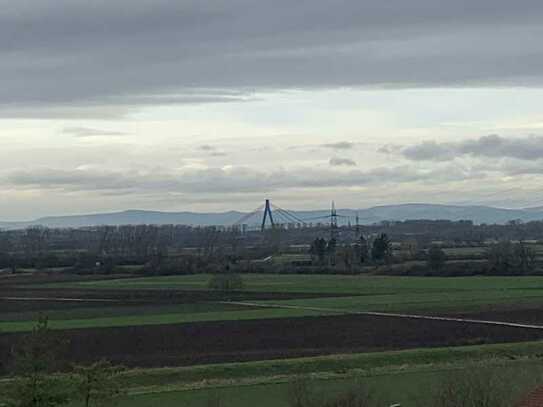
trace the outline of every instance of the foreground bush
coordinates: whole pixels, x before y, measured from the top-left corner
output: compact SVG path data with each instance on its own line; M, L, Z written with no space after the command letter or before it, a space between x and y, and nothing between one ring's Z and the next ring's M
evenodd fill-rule
M344 391L333 397L327 397L321 394L317 391L309 380L302 378L296 378L290 384L287 395L289 407L376 407L380 406L379 402L372 391L366 386L360 383L356 384Z
M323 407L377 407L378 404L370 390L364 386L358 385L340 394L331 400L324 402Z
M58 373L64 366L58 363L62 353L62 349L67 343L58 334L49 329L47 317L40 317L31 333L23 337L21 341L14 349L14 366L17 376L3 387L0 392L0 407L53 407L70 405L74 402L82 402L84 407L103 405L113 402L119 395L123 394L123 390L119 381L119 376L123 369L104 360L92 364L88 366L74 366L71 373Z
M537 377L527 377L514 371L496 371L490 366L480 366L475 368L452 373L443 379L433 395L431 407L510 407L515 406L519 399L532 387L539 381Z

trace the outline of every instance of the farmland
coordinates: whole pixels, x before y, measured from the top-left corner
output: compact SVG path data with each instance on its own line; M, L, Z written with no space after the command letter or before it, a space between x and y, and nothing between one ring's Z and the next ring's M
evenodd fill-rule
M150 277L110 276L106 278L63 278L13 277L2 280L0 291L0 359L5 373L9 372L10 349L32 328L38 315L47 315L52 329L70 340L62 353L66 361L84 363L104 358L131 368L126 375L128 393L119 405L206 405L208 398L217 392L232 406L249 406L256 398L267 397L279 406L285 405L286 381L302 373L322 382L318 387L333 393L361 377L381 392L388 386L401 390L386 392L395 400L406 400L405 388L412 388L414 382L434 383L445 372L463 368L466 363L497 364L506 371L520 370L540 373L539 355L543 353L543 330L530 328L359 314L368 311L456 317L543 325L543 277L466 277L462 278L260 274L243 274L244 288L238 291L211 291L207 288L208 274Z
M462 277L456 278L414 277L354 276L328 275L268 275L250 274L244 276L244 297L229 294L228 299L235 300L249 299L261 304L280 304L307 307L334 309L339 312L358 311L415 312L430 313L455 313L477 311L484 309L519 309L536 308L543 303L543 277ZM183 293L178 301L183 301L183 296L193 295L198 292L206 292L209 275L200 275L114 279L98 281L61 283L46 285L49 289L79 290L86 289L87 295L102 296L113 290L129 292L136 290L144 290L148 292L161 292L164 297L168 291ZM40 295L47 294L47 289L33 294ZM191 320L196 321L204 315L200 313ZM265 315L270 310L259 310L255 315L259 312ZM223 307L224 304L215 304L210 307ZM209 301L221 299L207 297ZM231 315L224 315L225 319L230 319Z
M301 375L312 377L311 382L320 389L320 394L328 396L357 382L362 382L374 389L387 403L398 402L413 406L415 401L423 403L429 398L432 390L445 376L468 369L490 369L506 374L517 392L536 383L542 376L543 370L538 360L538 355L543 350L543 346L540 342L529 343L411 350L405 351L325 356L296 359L242 363L231 363L156 369L133 369L123 374L122 381L127 387L127 395L118 401L120 406L153 406L159 404L167 407L180 406L207 406L211 397L220 395L226 407L251 407L258 400L259 405L287 407L288 381ZM421 388L428 389L420 393Z

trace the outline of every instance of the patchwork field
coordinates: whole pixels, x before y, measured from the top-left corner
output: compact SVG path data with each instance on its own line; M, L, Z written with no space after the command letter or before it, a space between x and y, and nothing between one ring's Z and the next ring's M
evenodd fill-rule
M332 391L348 384L361 373L377 387L382 387L382 374L397 388L407 387L415 380L434 380L437 376L428 372L447 371L463 357L453 351L467 345L483 345L474 349L484 354L479 363L529 363L531 369L539 369L539 355L543 353L543 346L538 342L543 337L543 287L543 277L476 277L456 278L307 275L243 275L244 290L235 292L208 291L209 274L184 276L136 278L81 279L56 277L52 282L46 278L16 278L0 280L0 360L4 374L9 372L11 349L33 326L38 315L47 315L51 327L69 340L62 357L71 362L88 362L103 358L135 368L147 368L139 373L146 383L158 371L151 369L166 366L196 366L176 369L206 369L208 365L218 363L204 384L198 386L175 373L169 382L162 377L156 387L137 385L139 379L133 376L130 386L134 388L121 405L206 405L208 397L218 389L228 402L224 405L248 406L253 396L267 394L279 406L284 405L285 382L268 369L256 380L227 382L220 372L222 368L235 376L251 370L254 363L288 363L289 359L296 361L297 369L276 375L308 374L326 382L325 387ZM506 326L460 321L422 320L409 317L362 315L356 314L369 311L400 314L441 316L538 325L533 327ZM392 370L396 350L404 350L417 359L407 371ZM363 366L353 367L351 358L341 355L376 355L384 363L378 370L367 368L368 356ZM332 370L315 366L314 356L329 355L326 363L336 366ZM445 347L423 363L414 354ZM444 352L452 352L452 360L442 360ZM222 363L245 362L240 365L222 365ZM492 345L511 342L516 345ZM304 366L314 366L310 373ZM531 346L527 355L521 352ZM473 352L469 360L477 359Z
M255 405L289 407L288 396L292 381L304 378L319 397L329 398L338 392L357 384L369 387L386 406L399 402L406 406L424 406L442 382L450 377L467 374L471 371L483 370L496 372L507 381L508 390L515 398L542 380L543 368L539 360L543 347L541 341L510 344L428 349L358 354L345 354L284 360L215 364L186 367L129 370L120 377L127 394L117 401L120 406L143 406L150 407L158 405L166 407L191 406L200 407L209 406L218 396L225 407L251 407ZM0 390L9 385L9 380L0 381ZM78 407L82 404L74 403L72 407Z
M327 312L303 309L309 308L333 310L339 313L354 311L374 311L435 314L449 314L487 311L531 310L518 317L527 318L543 304L543 277L471 277L459 278L302 275L252 275L243 276L245 286L242 292L211 292L207 290L208 275L112 279L93 281L73 281L34 285L25 280L25 284L0 288L0 328L4 331L19 331L28 329L38 313L46 311L55 328L69 328L141 325L206 321L312 316ZM256 303L260 305L283 305L300 308L279 310L224 304L229 301ZM10 300L6 298L16 296L26 300Z

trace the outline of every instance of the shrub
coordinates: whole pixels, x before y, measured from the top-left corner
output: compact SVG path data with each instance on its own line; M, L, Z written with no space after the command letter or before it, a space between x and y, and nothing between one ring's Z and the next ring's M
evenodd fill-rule
M427 264L429 268L433 271L440 271L445 264L447 258L445 253L440 247L436 246L432 246L428 252L428 257Z
M430 405L437 407L508 407L512 406L519 395L523 393L525 386L519 383L524 380L519 380L518 374L511 372L497 372L488 367L479 367L481 368L470 370L463 370L460 372L454 372L445 377L437 388L433 396L433 403Z
M324 403L323 407L373 407L378 405L376 400L374 396L370 390L365 386L359 384L355 386L340 394L331 400Z
M230 273L213 274L208 283L208 288L213 290L222 291L228 291L239 290L243 289L244 285L242 278L239 274Z
M301 377L296 377L290 382L287 393L288 407L314 407L316 404L316 398L311 384L308 379Z
M288 390L288 403L289 407L376 407L380 405L374 394L368 387L361 383L357 383L346 390L331 398L328 398L324 395L317 392L312 384L308 379L301 377L296 377L290 384Z

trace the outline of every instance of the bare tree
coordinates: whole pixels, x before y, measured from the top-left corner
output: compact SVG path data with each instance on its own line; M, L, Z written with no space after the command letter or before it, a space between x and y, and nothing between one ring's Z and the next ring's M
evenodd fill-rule
M380 405L374 393L366 386L360 383L358 383L349 388L345 391L334 397L330 400L324 402L323 407L376 407Z
M287 398L289 407L314 407L316 404L316 400L312 386L310 381L306 378L300 376L296 377L290 382L287 393Z
M57 366L59 352L62 342L58 336L49 330L47 318L41 317L32 332L22 340L21 344L14 349L14 366L17 374L10 397L12 401L11 405L18 407L52 407L64 404L69 400L72 393L69 385L68 387L62 377L53 374Z
M477 368L455 372L450 374L443 379L433 397L431 406L438 407L511 407L514 403L522 389L516 385L521 380L514 380L518 377L508 377L507 374L494 371L490 366L479 366Z
M345 390L331 397L321 394L315 390L314 386L307 378L301 377L296 377L290 384L288 392L288 399L289 407L376 407L381 405L378 399L373 391L363 383L358 382L352 385Z
M110 362L103 360L87 366L76 366L74 369L77 394L82 400L85 407L103 405L108 403L123 393L123 389L119 380L119 375L124 368L112 365Z
M219 391L214 391L209 394L209 395L206 401L206 407L222 407L226 404L224 404L224 399L222 393Z

